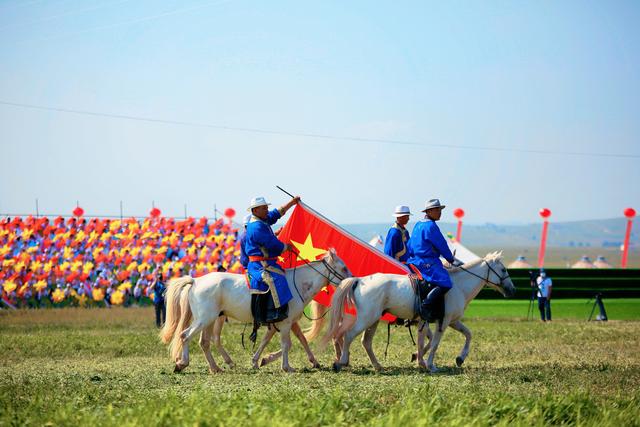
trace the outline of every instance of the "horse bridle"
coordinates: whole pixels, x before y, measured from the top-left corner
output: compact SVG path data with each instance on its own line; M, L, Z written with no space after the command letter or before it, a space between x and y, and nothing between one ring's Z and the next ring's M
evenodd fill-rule
M298 252L292 251L295 255L316 272L334 286L338 286L345 277L341 274L323 258L321 261L324 266L326 267L330 274L325 275L313 266L312 263L301 257ZM298 288L295 280L295 276L297 268L297 264L293 268L293 275L292 279L294 287L297 293L303 304L304 304L304 299L301 294ZM312 318L307 315L303 309L303 314L308 320L313 321L319 320L325 317L329 311L328 309L325 313L318 318ZM332 280L332 275L341 282L336 283Z
M488 284L490 284L494 286L503 288L503 284L506 279L510 279L508 272L505 276L501 276L490 264L487 260L483 260L486 264L489 270L487 272L487 277L485 278L471 271L466 269L462 266L458 267L462 270L482 280ZM499 279L499 283L496 283L489 280L490 274L492 271Z

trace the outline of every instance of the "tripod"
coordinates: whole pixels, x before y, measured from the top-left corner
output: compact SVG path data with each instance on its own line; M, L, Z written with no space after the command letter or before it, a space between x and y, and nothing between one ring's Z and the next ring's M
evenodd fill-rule
M537 285L536 281L538 274L532 271L529 271L530 282L531 288L531 293L527 315L527 321L533 320L534 314L534 300L536 300L537 289Z
M536 288L532 288L532 291L529 303L527 315L527 321L529 321L533 320L535 308L534 307L534 301L536 298Z
M590 314L587 321L591 321L595 310L596 306L597 305L599 309L599 313L595 320L603 321L607 321L608 319L604 305L602 301L602 293L598 293L594 296L595 300L591 310ZM589 303L591 300L590 298Z

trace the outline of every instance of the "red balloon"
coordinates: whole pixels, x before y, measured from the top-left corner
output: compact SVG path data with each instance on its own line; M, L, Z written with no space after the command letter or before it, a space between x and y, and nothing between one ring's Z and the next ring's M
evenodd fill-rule
M150 210L150 216L155 217L153 218L158 218L161 214L161 210L155 207Z
M236 211L232 208L228 207L230 208L226 208L224 212L224 215L229 218L233 218L236 214Z
M541 210L540 208L539 214L541 217L545 219L551 216L551 211L547 208L542 208Z
M72 212L74 216L79 217L83 215L84 214L84 210L80 207L78 205Z
M465 216L463 215L465 214L464 210L460 208L455 208L457 209L454 209L453 213L456 218L460 219Z
M631 219L635 217L636 213L636 211L632 208L626 208L624 211L624 216L629 219Z

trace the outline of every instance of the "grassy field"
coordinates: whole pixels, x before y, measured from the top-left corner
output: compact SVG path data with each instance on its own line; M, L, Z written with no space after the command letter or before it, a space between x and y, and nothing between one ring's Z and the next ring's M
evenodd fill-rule
M450 330L445 337L437 360L444 372L426 375L409 363L413 347L404 328L393 328L388 358L383 360L387 328L380 328L374 347L386 369L382 374L373 371L359 342L353 346L351 367L336 375L329 368L332 358L328 350L320 356L322 370L309 369L300 346L294 342L292 363L300 372L284 375L274 363L256 372L249 368L250 353L240 345L241 324L228 324L223 340L239 367L211 376L199 348L192 348L192 365L182 374L172 374L173 366L163 346L157 340L151 309L71 309L0 313L0 425L249 425L426 425L436 423L455 425L526 425L563 424L590 425L640 425L640 321L614 320L606 323L575 320L586 318L590 305L576 301L572 312L560 300L554 301L557 321L547 324L523 321L528 302L474 301L467 324L474 333L471 352L463 368L455 368L454 360L463 343L462 336ZM518 318L502 319L495 313L511 310ZM634 313L632 305L618 304L621 313ZM617 305L607 303L611 318Z
M465 314L468 318L483 318L510 319L515 320L519 319L526 320L530 301L510 299L511 300L475 300L471 302ZM551 303L553 320L587 320L594 305L594 300L584 299L552 299ZM603 301L609 320L640 320L640 299L636 298L616 299L604 299ZM533 318L539 319L537 301L533 301ZM593 320L599 312L597 306L593 314Z

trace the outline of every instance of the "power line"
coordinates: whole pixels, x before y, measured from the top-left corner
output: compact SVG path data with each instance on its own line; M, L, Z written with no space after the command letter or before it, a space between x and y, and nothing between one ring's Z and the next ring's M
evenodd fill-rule
M621 158L640 158L640 154L605 153L593 152L561 151L530 149L506 147L476 146L397 140L343 136L313 133L272 130L246 127L237 127L213 124L152 118L117 114L104 113L82 110L10 102L0 100L0 105L55 112L135 121L192 127L208 128L220 130L284 136L320 139L334 141L347 141L365 143L374 143L423 147L458 149L481 151L508 152L537 154Z
M71 33L56 34L41 38L36 38L20 40L14 43L19 44L27 42L46 41L81 35L92 32L140 23L166 17L176 14L193 11L199 9L209 6L218 6L229 2L233 0L223 0L215 2L214 0L207 0L191 6L176 9L152 15L145 16L124 21L102 25L86 29Z

